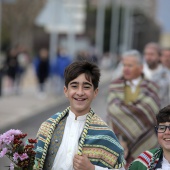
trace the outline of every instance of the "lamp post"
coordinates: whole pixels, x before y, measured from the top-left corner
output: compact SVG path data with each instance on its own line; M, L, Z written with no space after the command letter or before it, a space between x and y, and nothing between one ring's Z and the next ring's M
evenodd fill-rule
M104 27L105 11L105 4L103 3L106 3L102 0L99 0L97 7L97 13L96 28L96 36L95 34L96 42L96 46L98 53L102 55L103 53L103 47L104 31Z
M110 51L112 54L117 53L118 38L119 30L118 31L119 25L119 18L120 20L119 13L120 10L118 9L120 8L118 4L117 0L112 0L111 3L112 8L111 23L111 31L110 35L111 33L110 40Z

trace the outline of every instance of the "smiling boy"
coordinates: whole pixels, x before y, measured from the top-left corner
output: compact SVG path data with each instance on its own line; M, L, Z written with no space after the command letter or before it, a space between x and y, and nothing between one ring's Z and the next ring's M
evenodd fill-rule
M160 145L160 148L156 148L151 150L146 151L140 154L136 160L134 160L129 168L129 170L169 170L170 168L170 105L168 105L159 111L159 112L156 116L157 122L157 126L156 124L155 129L157 134L157 138Z
M65 81L64 92L71 105L62 112L58 112L42 124L38 132L37 136L38 142L36 148L36 153L35 169L54 170L98 170L117 169L124 170L123 166L124 164L123 149L114 133L107 125L91 108L91 103L98 93L98 86L100 78L100 70L95 64L84 61L79 61L71 64L66 68L64 73Z

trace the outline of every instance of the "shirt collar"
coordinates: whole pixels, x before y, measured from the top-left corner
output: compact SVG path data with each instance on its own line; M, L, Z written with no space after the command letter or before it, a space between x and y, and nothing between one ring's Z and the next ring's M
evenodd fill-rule
M132 85L137 86L141 80L142 79L141 76L137 78L130 81L126 81L126 84L131 86Z
M86 119L87 114L88 115L88 113L86 114L81 116L78 116L77 119L79 121L85 121ZM75 120L76 117L74 113L70 110L69 111L69 115L67 116L73 120Z
M170 164L167 159L163 156L163 162L165 165L169 165Z

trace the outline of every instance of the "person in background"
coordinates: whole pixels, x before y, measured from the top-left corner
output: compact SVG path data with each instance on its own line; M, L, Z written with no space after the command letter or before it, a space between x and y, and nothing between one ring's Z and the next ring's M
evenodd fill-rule
M96 64L85 61L77 61L70 64L65 70L64 75L65 78L64 93L71 105L62 112L58 112L46 121L41 125L37 135L36 155L35 164L35 169L38 170L42 169L49 170L54 170L58 169L67 170L100 170L115 169L124 170L124 162L123 149L114 133L108 126L94 111L91 107L91 103L96 97L98 93L98 86L100 79L100 70Z
M122 56L123 76L115 80L111 81L109 87L107 103L107 109L108 115L107 113L108 122L109 126L114 130L119 139L124 138L126 139L124 141L128 147L129 158L130 157L134 159L144 148L151 148L157 146L158 144L156 140L156 136L152 128L155 123L155 114L160 108L160 100L157 93L158 89L155 83L146 79L142 72L143 70L143 60L141 54L136 50L132 50L125 52ZM128 165L128 162L129 159L126 159Z
M18 54L17 59L18 57L19 69L19 78L18 76L19 81L22 81L22 79L24 75L27 70L28 66L30 63L30 56L28 50L24 45L18 44L17 48Z
M17 48L15 47L11 47L7 52L6 57L4 63L4 70L6 78L6 83L7 87L6 92L8 94L17 94L18 92L18 85L17 87L18 83L16 82L17 74L18 76L19 65L17 55L18 55L17 50Z
M160 59L162 64L166 69L167 67L169 79L169 88L166 94L167 97L166 98L167 102L166 100L166 104L169 104L170 102L170 48L162 48L161 53L161 58Z
M154 42L151 42L147 44L146 45L144 48L144 58L145 62L144 65L143 72L145 75L145 77L152 81L154 81L159 87L159 95L161 102L161 108L169 104L170 100L169 95L170 92L169 91L170 81L169 76L168 69L162 65L160 61L161 59L161 50L160 45Z
M82 60L86 61L93 62L93 61L88 50L80 50L79 52L78 50L75 60L78 61L84 61Z
M113 67L113 55L111 53L107 52L105 53L104 53L101 59L100 66L101 69L109 70L110 69Z
M161 58L160 58L162 65L168 69L169 73L170 76L170 48L163 48L161 51Z
M152 148L151 150L147 150L140 154L130 165L128 170L169 170L170 168L170 126L170 105L168 105L160 110L158 114L156 116L157 123L155 127L156 132L157 136L157 139L159 143L160 147L156 148Z
M39 97L44 98L46 94L45 93L45 84L47 79L49 75L50 66L49 65L49 59L48 50L45 48L41 48L39 51L38 55L35 58L33 62L35 70L36 75L38 82L39 93Z
M53 60L52 58L51 65L51 74L53 81L56 86L55 85L55 89L57 85L57 93L61 93L62 91L62 89L64 85L64 71L67 66L72 62L71 57L67 54L65 49L63 47L59 47L61 48L58 48L57 55Z

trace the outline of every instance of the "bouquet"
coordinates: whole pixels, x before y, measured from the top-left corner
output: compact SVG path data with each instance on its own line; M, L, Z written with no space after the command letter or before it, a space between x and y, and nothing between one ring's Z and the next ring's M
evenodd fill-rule
M8 170L33 170L35 156L34 145L37 141L34 139L28 139L27 143L22 140L27 136L27 134L23 134L20 130L16 130L12 129L0 135L0 158L6 156L12 161L9 167L8 165Z

